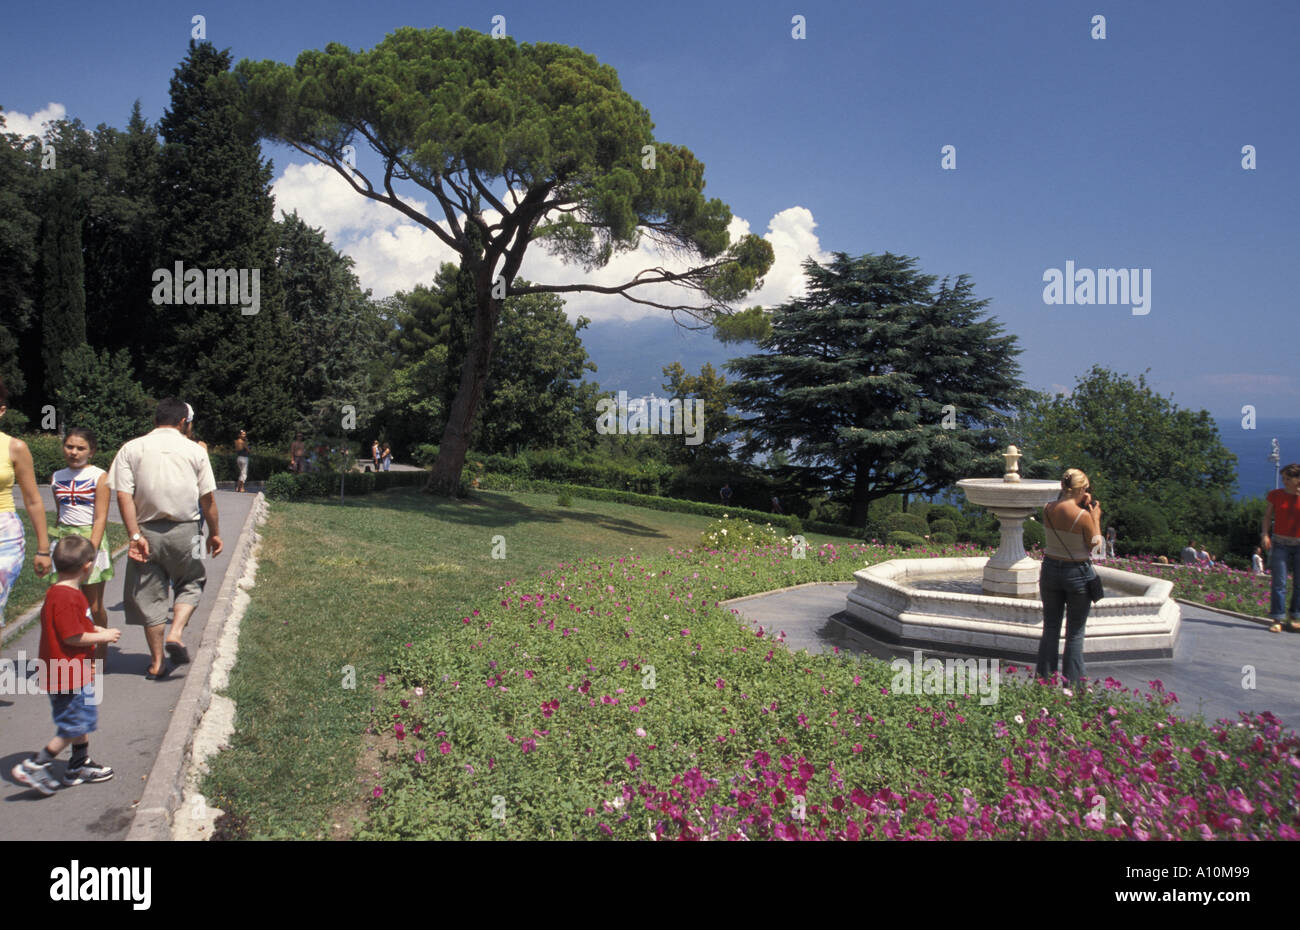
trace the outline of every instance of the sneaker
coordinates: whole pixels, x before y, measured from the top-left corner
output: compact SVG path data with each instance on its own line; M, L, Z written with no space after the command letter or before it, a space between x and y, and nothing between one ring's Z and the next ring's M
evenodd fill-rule
M21 784L35 789L47 796L51 795L58 789L58 783L53 776L50 763L40 764L32 757L16 765L11 772L14 779Z
M75 768L71 765L68 766L62 778L63 784L70 787L86 782L102 782L111 779L114 773L111 767L100 765L87 758L81 765Z

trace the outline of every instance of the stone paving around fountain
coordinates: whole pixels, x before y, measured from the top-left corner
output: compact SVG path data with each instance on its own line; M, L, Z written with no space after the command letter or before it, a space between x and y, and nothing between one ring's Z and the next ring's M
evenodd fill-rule
M1296 729L1300 719L1300 692L1294 687L1300 665L1300 634L1270 634L1265 625L1182 604L1181 628L1172 658L1137 661L1095 661L1085 653L1087 676L1095 679L1115 678L1129 688L1147 690L1149 680L1158 679L1180 698L1173 710L1186 719L1200 715L1210 722L1223 718L1236 722L1238 711L1271 711L1289 728ZM852 582L815 584L739 599L727 603L748 621L773 633L784 630L788 648L829 653L833 647L886 659L900 656L912 659L913 647L894 647L874 640L843 621L846 598L856 585ZM927 648L923 655L940 659L963 654ZM1246 666L1254 668L1255 689L1243 688ZM1003 664L1023 667L1023 661L1009 659Z

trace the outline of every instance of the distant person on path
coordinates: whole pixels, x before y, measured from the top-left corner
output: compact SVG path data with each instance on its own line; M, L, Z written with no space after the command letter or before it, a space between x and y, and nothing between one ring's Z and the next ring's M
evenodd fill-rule
M1270 554L1269 563L1271 573L1270 614L1273 624L1269 629L1273 632L1281 632L1284 619L1292 632L1300 631L1295 621L1300 617L1300 513L1300 464L1292 463L1284 467L1280 472L1284 487L1270 491L1266 496L1267 504L1261 527L1261 547ZM1289 610L1285 610L1288 573L1293 578Z
M1251 574L1263 574L1264 570L1264 564L1262 556L1262 551L1261 547L1256 547L1252 556L1251 565Z
M1085 672L1083 657L1086 621L1092 604L1087 587L1096 574L1090 556L1093 547L1103 541L1100 530L1101 506L1091 496L1090 482L1083 471L1071 467L1063 476L1058 500L1044 508L1043 521L1046 534L1045 555L1040 572L1040 595L1044 608L1044 621L1036 668L1036 677L1046 679L1057 672L1060 632L1063 614L1067 617L1064 676L1072 684L1081 682Z
M193 554L201 513L208 526L207 550L213 558L223 550L214 493L216 487L208 455L182 433L188 406L173 397L158 402L153 432L122 445L109 472L109 485L116 491L119 510L131 540L124 582L126 623L143 626L152 660L146 677L152 680L166 679L170 671L164 664L164 649L177 665L190 661L183 641L183 631L201 595L205 581L205 564ZM171 634L164 635L171 591L175 592Z
M779 498L775 493L771 498L771 512L775 514L783 514Z
M89 461L97 450L96 434L87 428L73 427L66 431L63 447L67 467L53 472L51 488L57 511L57 522L52 533L55 555L64 538L74 535L88 539L96 552L93 571L81 588L88 602L94 626L108 629L108 619L104 604L104 585L115 575L106 537L111 495L107 473ZM107 641L97 647L94 659L105 660L107 656Z
M25 537L22 523L16 512L13 490L16 483L22 494L25 507L37 538L37 550L33 558L33 568L39 578L51 571L50 544L44 506L36 485L32 456L25 442L0 431L0 629L3 628L5 607L9 594L21 571L25 557ZM0 418L7 411L7 389L0 379Z
M729 483L724 483L720 491L720 495L721 501L724 506L728 505L732 496L732 490L729 485Z
M249 447L245 430L240 430L234 444L236 465L238 470L238 475L236 492L245 492L245 485L247 480L249 467Z
M392 460L392 453L390 444L386 443L383 445L382 456L382 469L386 472L390 471Z
M1116 553L1117 531L1113 524L1106 530L1106 554L1108 558L1116 558Z
M373 471L378 472L380 468L381 452L379 442L376 438L372 444L371 456L373 461Z
M1196 547L1194 541L1189 540L1187 545L1180 553L1183 564L1191 566L1196 565L1199 558L1199 552Z
M295 434L295 438L291 443L289 457L291 472L297 474L303 473L305 469L306 453L306 448L302 433L300 432Z
M17 764L12 770L13 779L49 797L59 786L51 770L51 762L71 743L73 752L62 777L62 785L70 787L86 782L102 782L113 778L113 769L93 762L89 756L89 734L97 729L99 701L96 696L92 656L97 646L115 642L120 638L121 630L97 629L91 619L90 607L80 588L94 570L96 551L87 538L73 535L62 540L53 559L59 581L47 592L41 612L40 658L57 733L36 755Z

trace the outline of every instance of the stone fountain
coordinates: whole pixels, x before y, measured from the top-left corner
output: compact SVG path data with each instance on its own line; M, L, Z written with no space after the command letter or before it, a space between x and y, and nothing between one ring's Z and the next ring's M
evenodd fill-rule
M1060 482L1022 479L1017 468L1021 453L1012 445L1004 455L1007 468L1002 478L968 478L957 483L972 503L988 508L999 518L1001 534L1000 545L993 557L895 559L855 572L856 588L848 594L846 608L832 619L889 646L1021 660L1036 657L1042 626L1043 608L1037 587L1041 563L1024 552L1023 520L1059 495ZM1180 609L1171 597L1172 583L1096 564L1107 595L1090 609L1085 642L1085 656L1110 660L1172 657L1180 622Z

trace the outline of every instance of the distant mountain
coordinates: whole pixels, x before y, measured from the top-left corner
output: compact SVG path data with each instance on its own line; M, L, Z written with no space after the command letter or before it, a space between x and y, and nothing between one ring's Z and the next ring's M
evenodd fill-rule
M629 322L614 320L594 321L579 335L598 371L593 375L588 373L587 379L597 381L606 395L624 390L632 397L653 394L664 396L662 367L678 361L689 374L696 374L707 361L721 371L724 361L757 351L753 345L724 345L713 339L709 331L693 332L674 324L666 315L662 318L646 318Z

